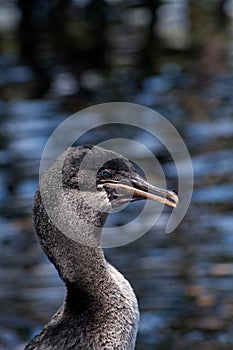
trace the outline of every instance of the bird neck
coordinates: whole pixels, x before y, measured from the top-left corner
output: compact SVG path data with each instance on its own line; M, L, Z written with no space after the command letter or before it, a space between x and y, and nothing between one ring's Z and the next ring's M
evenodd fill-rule
M118 344L117 347L124 349L134 349L137 330L138 318L138 309L136 297L128 281L113 267L106 261L101 247L84 245L68 237L59 231L49 218L44 207L39 191L37 191L34 203L33 214L34 223L39 241L45 253L54 265L67 287L67 293L59 318L61 323L65 320L69 323L69 327L74 327L73 324L77 324L77 339L84 336L89 329L90 341L97 345L100 341L99 337L105 331L104 340L106 345ZM51 327L55 326L51 321Z
M95 251L90 258L91 264L79 259L79 264L76 270L78 281L70 282L66 282L67 291L65 300L62 310L62 318L69 320L70 326L78 321L79 334L79 338L84 338L87 342L82 348L87 349L93 341L93 348L98 344L100 349L115 349L134 350L139 318L138 306L136 298L131 286L121 273L103 259L96 259L99 254ZM86 252L83 246L81 254ZM81 260L83 265L81 267Z
M94 246L81 244L78 239L79 235L78 230L83 228L83 225L75 227L74 239L73 239L66 235L66 232L63 233L57 228L49 217L45 209L39 189L36 191L33 209L33 220L37 236L44 251L47 256L56 268L60 276L65 283L73 283L78 282L79 284L91 282L96 276L106 273L106 263L102 249L98 243L98 236L100 235L102 228L99 221L97 226L93 224L88 226L89 230L89 237L94 236L93 245ZM95 219L98 221L99 217Z

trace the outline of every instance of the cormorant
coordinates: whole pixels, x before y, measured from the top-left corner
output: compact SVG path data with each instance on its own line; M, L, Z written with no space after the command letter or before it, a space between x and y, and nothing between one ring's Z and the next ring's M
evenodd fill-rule
M178 197L171 191L163 190L149 184L143 177L139 176L130 161L117 153L95 146L69 147L44 173L34 197L33 214L34 227L39 241L45 253L54 265L66 286L66 296L63 304L49 322L35 338L26 346L25 350L133 350L135 345L139 316L137 300L130 284L115 268L106 261L100 243L101 231L111 207L117 207L125 203L148 198L176 208Z

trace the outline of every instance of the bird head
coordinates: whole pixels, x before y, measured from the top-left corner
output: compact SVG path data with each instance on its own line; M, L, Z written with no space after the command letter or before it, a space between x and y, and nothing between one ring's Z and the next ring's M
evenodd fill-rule
M130 202L145 199L150 199L175 208L178 203L178 197L174 192L159 188L152 185L142 176L138 174L132 163L125 157L112 151L95 146L81 146L79 147L70 147L56 159L56 161L40 176L40 184L35 197L33 210L34 223L42 245L48 245L49 236L47 231L51 232L51 236L55 237L54 233L57 229L65 236L86 245L96 246L100 244L102 228L106 220L109 213L113 209ZM54 237L51 242L55 240Z
M84 193L90 192L89 198L92 204L99 204L99 209L108 207L114 208L126 203L144 199L150 199L175 208L178 203L178 197L174 192L154 186L148 182L145 178L138 174L131 161L119 154L96 146L82 146L84 147L70 148L63 167L63 184L68 188L81 191Z

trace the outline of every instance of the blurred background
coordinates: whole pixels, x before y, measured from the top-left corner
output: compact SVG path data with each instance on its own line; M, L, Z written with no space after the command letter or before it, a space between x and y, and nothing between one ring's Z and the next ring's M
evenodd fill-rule
M32 336L36 334L56 310L63 300L64 288L55 270L40 250L33 233L31 218L32 198L38 182L38 170L41 154L48 138L54 129L71 114L91 105L111 101L124 101L145 105L163 114L177 129L185 141L192 157L195 179L195 186L192 203L184 220L172 234L164 234L169 211L164 212L158 225L140 239L124 247L106 249L106 256L131 282L138 297L141 311L141 319L136 350L169 349L233 349L233 170L233 0L162 0L158 1L82 0L0 0L0 257L0 350L20 350ZM86 135L85 143L94 144L111 137L131 137L144 144L157 155L167 177L169 188L175 187L177 181L171 157L164 148L139 131L134 133L127 129L101 129ZM126 220L137 207L136 202L114 217L116 225ZM152 122L145 119L145 126Z

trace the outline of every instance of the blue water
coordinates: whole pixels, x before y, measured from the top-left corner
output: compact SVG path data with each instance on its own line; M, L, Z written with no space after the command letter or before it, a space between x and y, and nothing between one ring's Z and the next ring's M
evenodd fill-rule
M192 158L194 174L194 192L188 212L180 225L170 234L164 233L170 210L164 211L155 227L140 239L126 246L106 249L105 253L108 260L122 272L132 284L139 300L141 318L136 350L169 349L233 349L233 230L232 204L233 194L232 178L233 168L233 87L230 32L231 14L225 9L225 24L220 34L215 13L217 1L208 10L204 4L192 5L191 9L196 22L194 26L187 14L188 1L179 1L182 15L194 29L193 34L188 26L179 26L180 19L172 2L162 2L160 10L160 20L155 30L159 46L152 47L147 30L154 13L140 2L128 3L125 9L117 0L114 5L107 1L105 7L98 7L98 15L106 19L106 23L97 21L95 36L91 35L95 21L93 15L97 9L87 8L91 1L74 2L64 10L54 9L64 31L55 35L46 22L55 24L53 16L48 17L50 6L46 1L35 1L36 19L40 18L40 26L31 28L36 47L31 46L35 52L32 58L24 47L22 38L18 41L17 31L20 27L20 12L14 1L0 5L0 11L11 19L4 27L0 26L3 43L0 54L0 137L0 350L19 350L48 320L62 302L65 290L55 270L43 254L34 236L31 219L31 207L34 193L38 183L39 165L42 152L50 135L57 126L73 113L91 105L111 101L124 101L142 104L160 112L176 127L187 145ZM129 137L153 150L166 174L169 189L177 186L177 173L168 151L146 133L129 129L122 130L122 137ZM122 212L113 214L109 222L118 225L129 221L141 208L136 202ZM107 138L115 137L116 130L103 128L83 136L83 142L95 144ZM133 146L127 150L135 158L140 158L150 167L150 162L144 153L136 154ZM106 30L108 39L101 48L97 33ZM164 28L169 12L174 26L166 35ZM88 126L83 118L79 126L79 133ZM145 127L150 128L153 123L153 119L145 118ZM225 5L226 9L233 5L230 0ZM104 116L103 122L109 123L108 116ZM59 43L55 39L64 34ZM202 21L211 25L205 28Z

